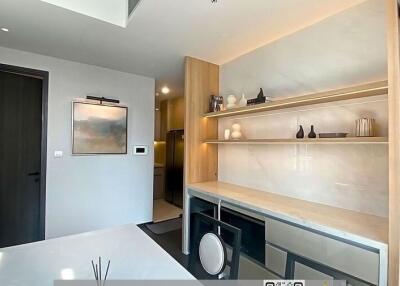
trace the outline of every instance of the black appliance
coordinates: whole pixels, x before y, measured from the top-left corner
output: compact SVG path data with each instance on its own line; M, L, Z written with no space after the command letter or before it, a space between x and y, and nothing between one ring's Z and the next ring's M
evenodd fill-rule
M184 149L184 130L172 130L167 132L166 141L166 168L165 172L166 176L165 180L165 197L166 201L175 205L182 208L183 206L183 193L184 189L183 184L183 171Z

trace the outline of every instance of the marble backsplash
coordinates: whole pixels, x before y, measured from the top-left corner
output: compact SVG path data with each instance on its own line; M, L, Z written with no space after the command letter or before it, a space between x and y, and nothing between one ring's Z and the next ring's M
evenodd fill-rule
M386 144L374 145L351 144L341 145L219 145L219 180L252 188L356 211L386 217L388 216L388 149ZM219 120L219 139L223 138L224 129L229 128L234 123L240 123L245 137L250 139L263 138L294 138L300 124L304 127L306 136L312 123L315 127L316 132L348 132L350 136L354 136L355 120L362 117L372 117L376 119L376 136L387 136L387 101L386 96L378 96L366 99L345 101L340 103L317 105L304 108L291 109L253 115L224 118Z

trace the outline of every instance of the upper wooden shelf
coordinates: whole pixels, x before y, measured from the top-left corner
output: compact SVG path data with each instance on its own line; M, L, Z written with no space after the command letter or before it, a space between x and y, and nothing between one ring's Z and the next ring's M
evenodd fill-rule
M378 81L380 82L375 82L351 87L340 89L317 93L294 97L285 98L285 99L276 100L262 104L231 109L218 112L205 113L204 116L208 118L215 117L227 117L237 115L247 114L273 110L304 106L325 103L337 101L353 99L373 96L387 94L388 92L388 81Z

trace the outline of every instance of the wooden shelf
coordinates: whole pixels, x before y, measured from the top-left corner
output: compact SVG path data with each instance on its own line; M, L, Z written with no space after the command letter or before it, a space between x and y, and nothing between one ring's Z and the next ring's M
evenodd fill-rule
M348 137L344 138L327 138L305 139L258 139L236 140L207 140L203 143L212 144L221 144L254 145L270 145L279 144L283 145L288 144L388 144L388 137Z
M388 81L381 81L340 89L317 93L294 97L291 97L279 100L275 100L267 103L244 107L226 110L218 112L206 113L203 116L207 118L215 117L216 118L255 113L260 112L274 110L297 107L318 104L331 102L345 100L367 97L386 94L388 93Z

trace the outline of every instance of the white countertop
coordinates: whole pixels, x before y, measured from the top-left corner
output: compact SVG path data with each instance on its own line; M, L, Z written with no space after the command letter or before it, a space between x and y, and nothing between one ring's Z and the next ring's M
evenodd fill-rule
M195 279L192 275L141 230L135 225L125 225L110 229L91 232L7 248L0 249L0 285L27 286L52 286L55 280L60 280L64 278L71 278L79 280L94 279L91 260L96 261L101 255L104 268L109 259L111 260L109 274L107 280L178 280Z
M228 203L250 210L300 225L338 237L349 240L375 248L383 251L387 251L388 230L388 220L384 218L329 206L266 192L221 182L213 181L209 182L191 184L186 186L189 192L194 196L197 192L201 194L216 198Z

